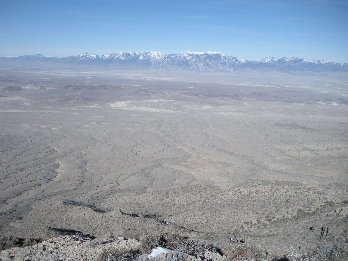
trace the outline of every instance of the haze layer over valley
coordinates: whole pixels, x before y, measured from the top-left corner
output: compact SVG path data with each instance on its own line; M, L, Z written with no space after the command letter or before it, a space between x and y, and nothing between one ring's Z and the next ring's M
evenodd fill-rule
M140 238L149 235L176 234L205 240L220 247L225 252L240 247L256 249L266 256L280 256L291 253L305 254L325 244L347 247L348 121L348 77L346 73L290 73L255 71L216 73L114 70L70 69L55 69L35 70L2 66L0 73L0 235L46 239L59 235L59 229L73 230L99 237L106 236Z

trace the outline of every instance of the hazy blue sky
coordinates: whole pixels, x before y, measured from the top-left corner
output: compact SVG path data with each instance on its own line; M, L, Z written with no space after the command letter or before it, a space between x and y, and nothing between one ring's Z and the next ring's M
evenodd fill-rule
M348 0L204 0L87 0L0 0L0 55L12 56L25 54L42 53L49 56L62 56L75 55L85 51L99 54L131 50L135 51L156 50L168 53L183 52L187 50L196 51L218 51L242 58L255 59L267 56L281 57L286 56L295 56L310 59L322 59L341 62L348 62Z

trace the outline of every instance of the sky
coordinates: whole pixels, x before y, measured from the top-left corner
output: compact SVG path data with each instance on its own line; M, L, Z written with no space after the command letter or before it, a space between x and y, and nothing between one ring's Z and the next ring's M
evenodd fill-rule
M63 57L88 52L100 54L122 51L160 51L166 53L175 53L189 51L218 51L228 55L254 60L268 56L281 57L298 57L308 59L320 59L338 62L348 62L348 0L0 0L0 56L12 56L40 53L49 56Z

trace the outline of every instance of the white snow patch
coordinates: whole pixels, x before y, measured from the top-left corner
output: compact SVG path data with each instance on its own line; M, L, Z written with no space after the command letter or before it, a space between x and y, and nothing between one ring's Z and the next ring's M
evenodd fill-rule
M277 60L275 57L268 56L259 60L261 62L267 63L274 62Z
M203 55L205 54L212 55L216 54L225 56L222 53L215 51L199 52L195 52L188 50L184 52L183 55Z
M150 258L155 258L162 254L173 253L178 254L179 252L179 251L167 249L168 248L158 247L153 249L150 255L147 256Z

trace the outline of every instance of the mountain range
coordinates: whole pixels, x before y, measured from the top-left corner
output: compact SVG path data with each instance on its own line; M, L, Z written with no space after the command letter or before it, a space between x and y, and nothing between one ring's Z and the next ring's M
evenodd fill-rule
M9 62L13 61L22 62L39 62L60 63L74 65L89 65L112 66L125 69L137 68L173 69L201 71L225 71L246 70L250 69L255 70L295 71L317 71L321 72L328 71L343 71L348 72L348 63L343 63L329 62L321 60L312 60L312 61L294 57L289 58L285 57L281 58L267 57L259 60L253 61L223 54L218 52L195 52L187 51L183 53L173 54L166 54L159 52L118 52L110 54L99 55L91 53L84 53L79 55L60 58L56 57L48 57L40 54L11 57L0 57L0 62Z

